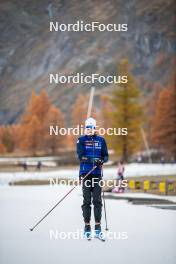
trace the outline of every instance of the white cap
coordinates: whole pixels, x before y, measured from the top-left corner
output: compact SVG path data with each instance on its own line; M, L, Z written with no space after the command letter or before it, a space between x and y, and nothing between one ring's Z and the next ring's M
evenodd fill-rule
M93 118L92 117L88 118L85 122L85 127L88 128L96 128L96 120Z

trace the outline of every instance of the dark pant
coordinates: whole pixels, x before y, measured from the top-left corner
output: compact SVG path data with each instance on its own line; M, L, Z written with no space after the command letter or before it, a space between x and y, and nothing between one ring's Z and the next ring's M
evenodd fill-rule
M82 209L84 221L87 223L89 223L91 218L91 205L93 201L94 209L94 216L95 222L99 222L101 221L102 209L101 187L99 184L101 177L100 175L89 175L83 182L82 188L83 192L83 202ZM85 176L83 175L82 175L83 177ZM87 183L87 187L86 185Z

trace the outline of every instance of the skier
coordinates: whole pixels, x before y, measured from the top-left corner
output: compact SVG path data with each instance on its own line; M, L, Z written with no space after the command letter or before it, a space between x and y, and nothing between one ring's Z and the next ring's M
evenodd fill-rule
M112 189L112 192L115 193L119 193L124 192L124 187L121 186L121 184L124 179L124 173L125 169L124 164L122 160L120 160L119 162L118 160L117 175L116 184L115 188Z
M121 183L124 179L124 173L125 169L124 164L122 160L121 159L118 163L118 168L117 173L118 179L116 180L120 180L120 185ZM124 188L120 186L119 191L120 192L124 192Z
M124 164L122 160L121 159L118 163L118 171L117 169L118 180L124 180L124 173L125 169Z
M101 224L102 204L101 191L100 181L102 177L102 167L103 163L108 161L108 154L106 142L104 138L96 134L96 120L90 117L85 122L85 135L78 138L77 145L77 154L80 161L80 166L79 177L82 184L83 198L83 202L82 209L85 226L84 231L84 235L86 239L91 239L91 228L90 224L91 216L91 200L93 200L94 209L95 229L95 237L103 239L103 234L101 230ZM96 167L87 178L82 181L83 178L95 165Z

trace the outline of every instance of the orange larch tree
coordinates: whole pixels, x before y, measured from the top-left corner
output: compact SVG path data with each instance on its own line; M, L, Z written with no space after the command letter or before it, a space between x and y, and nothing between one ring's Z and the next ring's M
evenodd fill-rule
M22 149L30 151L32 155L36 155L41 143L42 138L41 140L42 127L41 123L36 115L33 115L29 123L22 125L21 132L21 139L22 137L21 145L20 145Z
M50 126L53 126L55 129L58 125L59 128L63 128L64 126L64 115L59 108L54 107L56 106L51 106L46 116L44 129L45 133L44 142L46 149L49 149L52 154L55 155L57 152L58 148L59 148L63 147L65 140L65 136L63 135L57 135L53 134L51 135L49 134L50 128Z
M157 103L155 116L153 122L152 137L153 141L158 147L162 148L167 152L168 156L171 156L176 159L176 86L174 81L171 86L169 86L160 92L160 94Z
M19 146L23 149L32 151L32 153L36 155L39 150L46 154L49 149L49 153L55 154L56 150L60 146L64 139L57 136L49 136L49 129L50 125L55 125L62 124L64 127L64 118L63 114L59 109L52 105L46 92L46 91L42 90L39 96L37 96L34 91L33 91L25 112L21 119L20 133L22 141Z

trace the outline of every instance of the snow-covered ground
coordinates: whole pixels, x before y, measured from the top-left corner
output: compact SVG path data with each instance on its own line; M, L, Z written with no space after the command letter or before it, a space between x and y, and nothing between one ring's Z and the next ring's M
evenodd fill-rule
M45 172L35 172L37 171L31 172L1 172L0 175L0 184L6 184L11 181L23 180L28 179L39 179L60 178L65 178L70 179L77 178L78 176L78 168L71 169L67 168L63 169ZM142 176L156 176L171 175L175 175L176 177L176 164L141 164L133 163L125 166L125 176L127 177ZM104 178L107 179L112 179L118 177L116 176L117 172L117 169L113 167L108 169L105 165L104 170Z
M176 252L175 248L176 240L176 232L175 228L176 214L175 210L163 210L141 205L133 205L123 200L106 200L108 223L110 231L114 233L117 239L109 239L104 243L100 241L96 240L89 242L82 239L62 239L50 238L51 230L55 235L58 232L75 232L79 231L83 226L80 206L82 202L81 189L79 186L31 233L28 229L31 227L68 191L70 187L66 186L22 186L0 186L0 210L1 214L0 235L1 239L0 246L0 264L36 264L40 263L45 264L54 264L58 263L65 264L96 264L100 263L149 264L175 264ZM121 234L126 234L128 239L119 239L124 236Z

